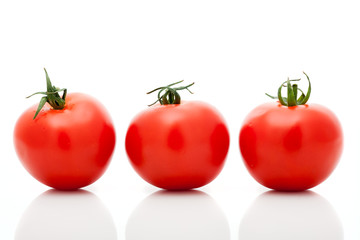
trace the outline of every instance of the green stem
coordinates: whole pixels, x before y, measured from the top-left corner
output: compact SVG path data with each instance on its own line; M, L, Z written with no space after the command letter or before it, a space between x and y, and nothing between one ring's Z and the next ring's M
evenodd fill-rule
M289 78L287 84L287 88L288 92L287 90L288 102L288 106L296 106L296 102L297 104L296 100L294 90L291 84L290 83Z
M277 96L272 96L266 93L266 95L273 99L278 99L281 104L288 107L292 106L303 105L308 101L311 93L311 85L310 80L308 76L305 72L303 72L307 78L308 82L308 90L305 96L304 92L297 86L299 85L295 84L290 84L292 83L290 82L302 80L301 79L297 79L289 80L289 79L280 85ZM282 94L282 90L283 86L287 88L287 97L283 97ZM298 90L301 94L299 98L298 97Z
M186 86L176 87L171 87L182 82L184 81L183 80L176 82L163 87L159 87L147 93L148 94L150 94L156 91L160 91L158 93L157 99L158 98L155 102L147 106L152 106L158 102L162 105L175 104L180 104L181 102L181 98L178 92L178 91L186 89L187 90L192 94L193 94L188 88L194 84L194 82Z
M52 85L51 81L45 68L44 69L46 75L47 91L45 92L37 92L27 97L28 98L32 96L37 94L41 94L46 95L41 98L41 99L33 119L35 119L43 107L46 103L46 102L50 104L53 109L60 110L64 108L65 106L65 100L67 93L67 89L63 88L63 89L58 88ZM63 94L60 98L59 92L63 92Z

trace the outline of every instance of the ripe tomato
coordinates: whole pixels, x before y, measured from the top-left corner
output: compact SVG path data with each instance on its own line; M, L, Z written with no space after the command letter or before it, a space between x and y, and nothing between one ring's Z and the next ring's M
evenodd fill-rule
M176 104L156 105L151 107L137 115L132 121L128 129L125 143L127 152L130 162L138 174L146 181L160 188L171 190L183 190L197 188L209 183L219 174L223 167L229 146L229 134L223 119L215 108L205 103L195 101Z
M342 130L339 122L336 116L327 108L316 104L306 104L291 106L285 106L278 102L276 103L267 103L259 106L249 113L244 122L240 132L239 140L240 150L246 166L251 175L260 183L265 186L276 190L287 191L297 191L309 189L321 183L329 176L336 166L342 152L343 140ZM309 90L307 95L310 95Z
M22 114L15 125L14 136L14 143L16 151L23 165L32 176L44 184L57 189L66 190L70 190L80 188L88 185L96 181L104 172L109 164L115 145L115 131L110 117L104 107L95 99L87 95L79 93L67 94L65 107L60 110L55 110L47 102L34 120L34 115L37 110L37 106L31 107Z

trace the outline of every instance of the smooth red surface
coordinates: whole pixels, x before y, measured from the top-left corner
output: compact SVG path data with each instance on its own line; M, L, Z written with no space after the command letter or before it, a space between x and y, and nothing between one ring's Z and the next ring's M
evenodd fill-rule
M278 103L266 103L255 108L246 118L240 131L239 142L241 153L246 166L251 175L260 183L265 186L276 190L287 191L297 191L309 189L323 182L332 172L338 163L343 147L343 136L341 127L339 122L335 115L329 110L323 106L314 104L308 105L302 105L291 107L282 106Z
M64 190L68 190L80 188L89 185L98 179L105 171L110 161L115 145L115 131L110 117L103 106L95 99L87 95L78 93L67 94L65 109L59 110L53 110L47 103L34 121L33 119L37 106L33 106L24 112L17 121L14 132L14 142L16 151L23 165L34 178L47 185L54 188Z
M219 174L223 167L228 150L229 144L229 134L223 118L220 115L213 107L205 103L199 102L182 102L181 104L175 105L158 105L151 107L137 115L131 123L128 129L126 137L126 149L130 162L138 174L146 181L160 188L172 190L182 190L200 187L210 182Z

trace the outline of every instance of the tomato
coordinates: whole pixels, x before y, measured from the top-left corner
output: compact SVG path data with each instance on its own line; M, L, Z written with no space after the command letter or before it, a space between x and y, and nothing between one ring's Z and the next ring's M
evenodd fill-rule
M252 176L260 183L269 188L282 191L299 191L309 189L323 182L332 172L335 168L341 155L343 144L343 136L340 123L335 115L326 107L316 104L306 104L291 106L285 106L278 102L266 103L257 107L249 113L244 122L240 131L239 142L240 149L245 165Z
M47 102L34 120L34 115L37 110L37 106L31 107L22 114L15 125L14 136L14 143L17 154L23 165L30 174L39 181L51 187L62 190L70 190L80 188L88 185L94 182L101 177L109 164L115 145L115 131L110 117L104 106L91 96L79 93L71 93L66 96L66 103L63 109L59 110L54 109Z
M132 212L129 216L126 224L125 235L125 240L139 240L143 239L158 240L231 240L231 236L229 223L223 211L213 198L204 192L195 190L176 192L178 191L170 191L160 190L146 197Z
M256 198L248 209L244 213L239 226L238 239L273 239L282 240L286 239L299 240L330 239L335 240L345 239L343 225L336 210L329 201L322 196L312 191L292 192L267 191Z
M151 184L160 188L171 190L183 190L201 187L212 181L220 173L223 168L229 145L229 134L223 118L215 108L204 102L192 101L177 104L155 105L139 113L131 122L126 135L125 146L130 162L138 174L145 180Z
M51 239L74 240L89 240L93 239L114 240L118 239L116 226L112 215L101 199L92 192L84 190L80 190L73 192L67 192L50 189L41 194L33 200L22 214L17 224L13 240L47 240Z

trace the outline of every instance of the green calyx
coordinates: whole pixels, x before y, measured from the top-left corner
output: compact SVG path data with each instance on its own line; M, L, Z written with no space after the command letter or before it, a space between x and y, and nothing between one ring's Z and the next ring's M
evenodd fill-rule
M67 92L67 89L63 88L63 89L58 88L52 85L51 81L45 68L44 69L46 75L47 91L45 92L37 92L27 97L28 98L32 96L37 94L41 94L46 95L41 98L41 99L34 117L32 118L35 119L45 104L48 103L52 106L53 109L60 110L64 108L65 106L65 100ZM60 98L59 92L63 92L62 98L61 96Z
M305 75L307 79L309 84L308 89L306 95L300 88L299 89L297 84L291 84L291 82L298 81L302 80L300 79L296 79L290 80L288 77L288 80L281 84L281 85L278 90L278 95L276 96L272 96L266 93L266 95L273 99L278 99L280 103L284 106L288 106L288 107L292 106L303 105L308 101L311 93L311 85L310 80L308 76L305 72L303 72ZM287 97L282 97L282 90L283 86L287 88ZM298 94L299 91L301 94L299 98L297 98Z
M153 103L147 106L152 106L158 102L162 105L175 104L180 104L181 100L181 98L178 92L176 91L184 90L184 89L188 90L191 94L193 94L188 88L194 84L194 82L186 86L178 87L171 87L182 82L184 81L183 80L170 84L166 86L157 88L147 93L148 94L150 94L156 91L160 91L158 93L158 99Z

